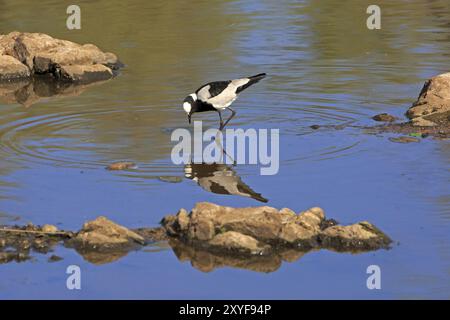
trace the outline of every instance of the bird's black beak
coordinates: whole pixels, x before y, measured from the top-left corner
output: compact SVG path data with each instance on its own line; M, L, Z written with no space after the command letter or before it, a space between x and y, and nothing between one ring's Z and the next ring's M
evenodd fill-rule
M188 114L188 119L190 125L191 123L191 114Z

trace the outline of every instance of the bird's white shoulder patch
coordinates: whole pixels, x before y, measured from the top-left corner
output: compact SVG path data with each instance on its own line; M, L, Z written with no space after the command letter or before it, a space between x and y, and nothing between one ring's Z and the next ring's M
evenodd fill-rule
M190 94L190 95L195 102L197 99L197 95L194 93Z
M209 93L210 85L207 85L202 88L202 89L198 91L198 98L203 101L207 101L211 96L210 91Z

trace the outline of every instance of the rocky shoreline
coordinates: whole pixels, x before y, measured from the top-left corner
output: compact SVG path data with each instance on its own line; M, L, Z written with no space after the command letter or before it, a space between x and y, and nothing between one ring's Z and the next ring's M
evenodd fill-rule
M373 117L374 121L380 121L387 122L387 124L368 128L380 132L390 132L411 135L425 138L429 136L439 139L446 139L450 138L450 73L444 73L427 80L424 84L418 98L407 111L405 115L409 118L409 122L395 123L397 119L391 115L387 114L380 114ZM407 142L415 142L412 138Z
M161 222L162 227L130 229L119 225L103 217L85 223L81 229L77 232L60 230L51 225L35 226L31 224L24 226L0 226L0 263L19 262L31 259L33 253L47 254L52 252L56 245L61 244L67 248L73 248L88 261L95 264L103 264L112 262L124 256L131 251L140 249L149 244L157 242L167 242L181 261L189 260L201 269L211 270L219 266L246 266L251 269L266 270L285 261L295 261L306 253L312 250L326 249L341 252L363 252L381 249L388 249L393 240L369 222L361 222L346 226L338 225L336 221L326 219L323 209L316 207L297 214L286 207L280 210L267 206L243 208L226 207L206 202L197 204L189 214L184 208L175 215L167 215ZM51 256L48 262L59 261L61 257Z

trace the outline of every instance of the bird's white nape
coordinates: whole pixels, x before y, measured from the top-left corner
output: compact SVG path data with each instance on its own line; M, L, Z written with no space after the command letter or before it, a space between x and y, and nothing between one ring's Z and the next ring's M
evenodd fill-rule
M191 104L188 102L184 102L183 104L183 108L185 111L185 112L189 114L191 110Z

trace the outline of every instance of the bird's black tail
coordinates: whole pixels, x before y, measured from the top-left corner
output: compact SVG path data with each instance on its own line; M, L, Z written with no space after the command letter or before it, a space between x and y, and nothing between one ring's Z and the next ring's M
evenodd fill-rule
M239 93L247 88L252 85L258 82L264 78L266 77L266 73L261 73L247 78L250 79L249 82L242 86L238 87L236 93Z

